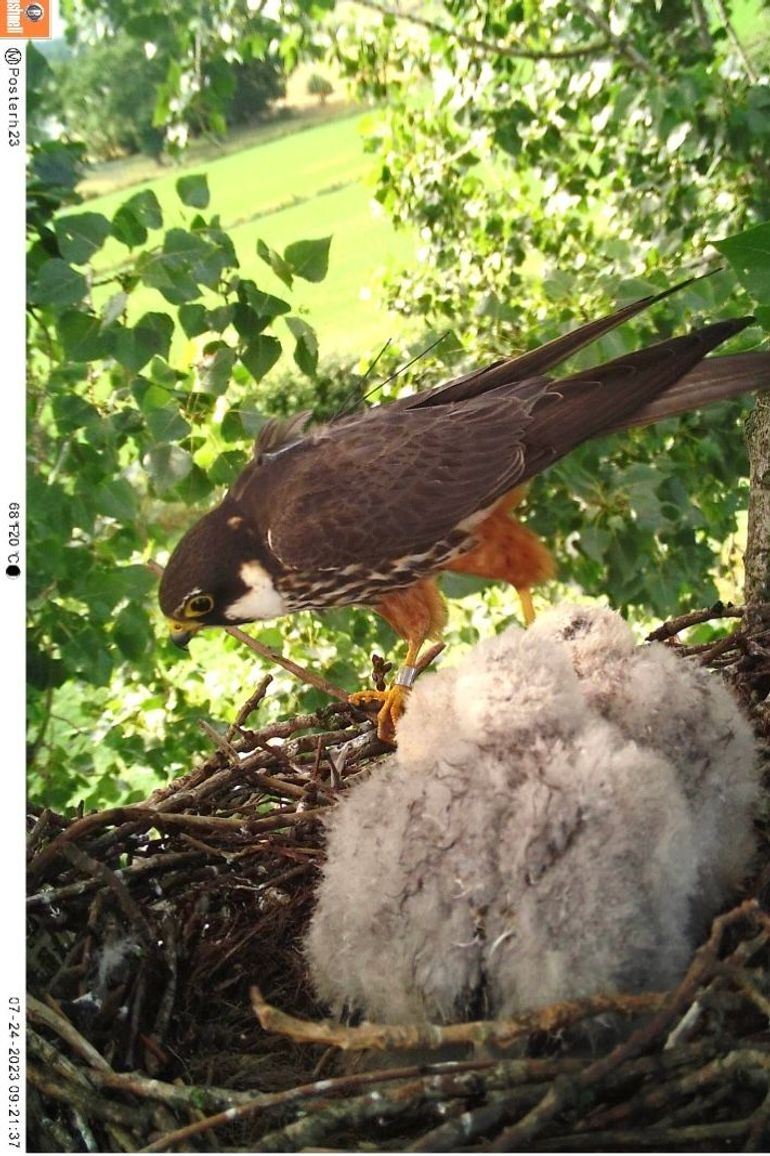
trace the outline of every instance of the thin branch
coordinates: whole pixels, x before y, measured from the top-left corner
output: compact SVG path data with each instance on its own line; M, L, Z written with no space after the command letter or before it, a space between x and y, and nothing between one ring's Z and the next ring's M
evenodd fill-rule
M142 1087L145 1081L132 1076L138 1094L162 1096L167 1103L178 1102L183 1095L196 1104L192 1094L202 1092L201 1104L210 1111L212 1107L223 1107L218 1113L163 1135L143 1149L144 1152L166 1151L194 1136L266 1111L317 1097L324 1098L377 1083L417 1076L424 1070L415 1066L327 1079L279 1092L255 1094L214 1088L198 1088L163 1085L157 1088ZM114 1087L117 1080L108 1080ZM126 1078L118 1077L121 1082Z
M56 1011L30 994L27 998L27 1013L31 1023L36 1023L56 1033L79 1055L94 1069L108 1072L112 1071L110 1065L92 1044L81 1035L74 1026L60 1011Z
M58 855L65 852L68 845L103 827L131 824L137 830L147 830L153 827L160 829L180 830L231 832L249 836L299 824L319 818L327 808L321 808L298 813L288 810L262 817L205 815L171 813L142 805L127 805L91 814L74 822L46 846L30 865L29 871L33 878L41 875Z
M714 0L714 4L727 34L743 64L747 78L754 84L757 84L758 76L743 44L738 36L723 0Z
M623 56L638 69L651 76L655 76L655 70L646 58L641 55L635 47L622 38L617 36L613 33L607 20L601 15L593 10L587 0L573 0L572 7L582 13L586 19L605 35L609 42L619 54Z
M733 617L742 618L744 614L744 608L719 602L706 609L694 611L677 616L665 622L647 635L645 641L650 642L656 641L664 642L672 638L685 629L717 619Z
M427 667L431 665L436 658L442 653L446 646L442 641L433 645L418 661L416 665L417 675L421 674Z
M262 657L281 666L301 680L313 686L333 698L344 703L348 702L349 694L321 676L299 665L256 640L238 627L226 627L227 633L236 638Z
M567 1001L523 1014L516 1019L506 1019L468 1022L443 1026L432 1023L393 1025L366 1022L356 1027L347 1027L334 1020L312 1022L287 1014L267 1003L257 987L251 987L252 1006L264 1030L285 1036L297 1042L336 1046L343 1050L356 1050L400 1048L408 1049L435 1048L458 1044L490 1044L504 1046L520 1036L535 1031L555 1031L586 1018L610 1012L627 1015L637 1015L659 1009L666 999L666 993L645 993L638 995L599 995L581 1000Z
M203 719L198 719L198 726L212 741L225 756L232 766L237 766L240 762L239 753L233 746L226 736L219 733L213 726Z
M608 1054L592 1063L572 1082L555 1082L542 1101L530 1112L515 1124L503 1131L490 1146L491 1151L511 1151L523 1148L551 1121L590 1087L617 1069L619 1065L637 1056L655 1040L686 1007L692 1003L697 991L718 969L718 952L726 928L746 918L750 918L765 925L769 919L761 910L756 900L750 899L714 920L709 938L696 952L684 978L658 1011Z
M713 42L710 31L708 17L702 0L692 0L693 12L698 29L698 35L701 48L704 52L711 52L713 49Z
M344 703L348 702L348 694L322 677L302 667L256 640L238 627L224 627L227 633L241 641L261 657L282 667L306 683L313 686L330 696ZM159 578L163 573L163 567L153 560L148 560L146 566Z
M146 874L159 875L163 873L189 867L200 862L201 856L193 852L166 852L133 863L129 866L119 869L116 873L121 880L133 880ZM47 887L42 891L29 895L27 899L27 908L32 911L48 909L52 906L80 897L84 896L102 885L100 879L92 877L54 888Z
M114 1124L137 1128L144 1132L150 1122L136 1108L111 1103L103 1099L95 1092L71 1085L66 1087L61 1080L47 1070L43 1071L33 1064L27 1064L27 1077L30 1083L42 1093L71 1107L75 1107L86 1118L96 1118Z
M541 60L557 60L578 58L597 54L607 49L612 42L610 37L592 42L581 47L559 50L538 50L519 47L500 41L494 41L479 37L471 36L413 11L407 12L399 10L377 0L354 0L361 6L377 12L381 15L411 23L441 34L456 41L464 46L486 54L518 59Z
M745 969L724 962L720 968L720 973L728 977L735 985L741 989L764 1016L770 1021L770 1001L759 989ZM770 1056L767 1062L770 1066Z
M230 741L240 731L249 717L254 712L265 696L268 687L272 680L272 675L266 674L252 694L239 710L235 720L229 727L225 737Z

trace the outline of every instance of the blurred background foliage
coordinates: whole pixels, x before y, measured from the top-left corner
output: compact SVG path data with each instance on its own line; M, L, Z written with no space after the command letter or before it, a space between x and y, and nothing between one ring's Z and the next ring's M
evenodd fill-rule
M757 0L545 0L450 0L424 5L288 0L254 10L232 1L69 0L63 7L66 37L41 53L29 45L29 778L31 799L59 809L130 801L189 768L206 745L196 720L226 724L266 669L222 632L197 637L186 657L168 644L146 561L161 561L194 517L214 503L247 459L253 437L268 416L309 408L321 420L367 398L370 404L437 382L487 359L540 343L585 319L705 267L722 237L730 267L698 282L572 360L573 369L709 318L755 311L761 322L770 317L770 6ZM560 580L541 592L540 605L561 597L601 596L639 623L740 593L740 549L748 490L741 426L749 403L740 401L585 446L533 483L526 510L531 525L554 545ZM367 610L298 615L254 629L261 640L351 691L367 680L372 650L397 658L393 632ZM450 655L518 618L517 599L507 588L451 575ZM321 707L324 696L275 669L262 718ZM730 347L755 348L763 333L753 326Z

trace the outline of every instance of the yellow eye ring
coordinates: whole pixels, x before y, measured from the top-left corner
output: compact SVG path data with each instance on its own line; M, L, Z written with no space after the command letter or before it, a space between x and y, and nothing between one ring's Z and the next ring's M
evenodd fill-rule
M208 613L213 609L214 603L214 599L208 594L197 593L186 600L184 607L185 614L194 617L199 617Z

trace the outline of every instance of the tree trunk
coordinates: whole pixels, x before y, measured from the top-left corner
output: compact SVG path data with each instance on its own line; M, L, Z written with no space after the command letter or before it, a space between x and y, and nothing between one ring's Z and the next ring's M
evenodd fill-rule
M770 394L761 394L757 396L755 407L746 424L746 434L750 463L750 488L748 518L748 533L745 557L745 598L750 618L752 614L752 608L770 600Z

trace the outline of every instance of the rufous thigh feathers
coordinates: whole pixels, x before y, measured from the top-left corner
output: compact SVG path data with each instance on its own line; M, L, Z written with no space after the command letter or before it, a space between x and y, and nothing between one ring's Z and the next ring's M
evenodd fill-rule
M555 567L549 551L534 533L520 523L510 511L521 500L525 487L518 487L503 498L474 530L475 544L469 551L446 564L444 570L466 573L479 577L509 582L522 594L525 617L529 622L533 616L524 603L531 587L553 576ZM440 636L446 624L447 616L446 606L433 577L427 577L409 587L386 594L373 607L394 629L399 636L420 647L427 638Z
M446 606L433 577L423 579L411 586L384 595L373 607L393 628L399 636L419 648L426 639L440 637L447 620Z
M553 577L555 569L552 557L546 547L534 533L520 523L510 511L523 495L523 487L519 487L504 497L474 530L475 544L469 552L454 559L445 566L446 570L467 573L484 578L505 580L519 590L527 590L538 583Z

